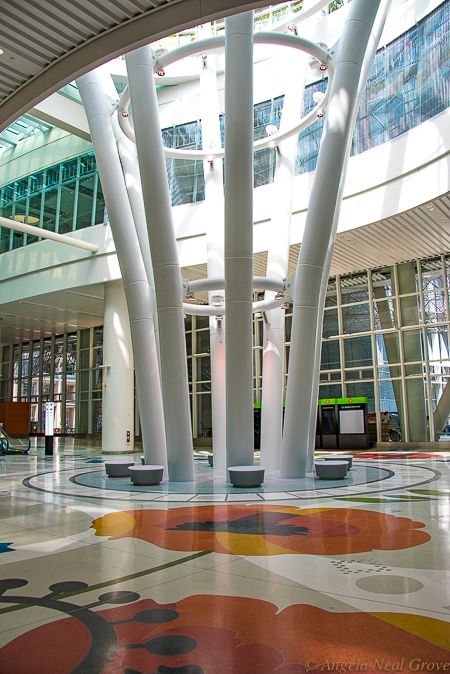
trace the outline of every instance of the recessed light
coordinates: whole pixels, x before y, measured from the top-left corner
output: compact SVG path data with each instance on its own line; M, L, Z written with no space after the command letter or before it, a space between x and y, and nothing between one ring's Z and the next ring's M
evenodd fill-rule
M3 49L0 48L0 55L4 53Z

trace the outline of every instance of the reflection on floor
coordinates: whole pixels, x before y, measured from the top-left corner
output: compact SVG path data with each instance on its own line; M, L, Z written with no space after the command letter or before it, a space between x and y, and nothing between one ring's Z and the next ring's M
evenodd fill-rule
M82 441L60 439L54 457L45 457L43 447L34 447L29 456L11 456L0 459L0 674L296 674L312 671L379 671L383 672L450 671L450 570L449 539L450 453L391 452L355 454L354 473L345 483L328 485L309 479L302 484L278 484L274 475L261 491L241 492L223 488L222 479L199 458L196 485L163 484L160 490L125 488L125 484L108 489L98 447Z

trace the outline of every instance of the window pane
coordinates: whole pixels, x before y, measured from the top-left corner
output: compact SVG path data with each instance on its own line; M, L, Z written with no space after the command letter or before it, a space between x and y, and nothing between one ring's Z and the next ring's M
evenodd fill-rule
M368 285L367 274L361 274L357 276L345 277L341 277L340 281L341 289L341 303L344 304L359 302L364 301L369 299L368 292Z
M404 356L405 362L423 361L422 335L422 330L409 330L402 333L403 340Z
M418 295L400 299L401 313L402 326L407 326L418 325L421 319L420 304L420 298Z
M321 367L322 370L329 370L336 369L340 368L340 357L339 340L331 340L333 341L322 342Z
M441 289L443 286L442 265L441 258L437 258L433 260L421 261L422 279L422 287L424 291Z
M202 358L196 358L197 364L197 381L211 381L211 366L209 357L204 357Z
M338 312L337 308L335 309L328 309L324 311L323 328L323 338L325 339L339 334L338 319Z
M399 345L399 333L386 333L382 335L376 335L377 361L379 365L390 365L398 363L401 361ZM390 376L397 376L393 374Z
M209 353L210 349L210 335L209 330L203 330L196 333L196 343L197 347L196 349L196 353Z
M373 303L374 309L374 326L375 330L384 330L398 327L397 323L396 300L392 299L388 299L383 301L378 301Z
M337 299L336 280L331 278L328 284L325 302L325 307L337 306Z
M72 231L74 210L76 181L70 181L61 187L60 215L58 232L63 234Z
M79 181L79 187L77 213L76 229L82 229L91 226L92 218L93 195L95 176L90 176Z
M368 400L368 412L375 412L375 405L374 382L359 382L357 383L348 383L346 386L347 393L347 397L366 397Z
M58 188L54 187L45 191L44 198L44 205L43 228L51 231L55 231L56 221Z
M376 299L393 296L395 293L395 287L394 278L391 266L383 269L372 272L372 276L373 298Z
M95 207L94 220L94 224L101 224L105 222L105 218L106 214L105 207L106 209L105 201L100 181L98 178L97 187L97 191Z
M198 422L197 437L212 437L212 424L211 401L211 393L206 393L201 395L197 395L197 418Z
M369 303L361 304L352 306L342 307L343 329L344 334L358 333L363 332L370 331L370 314Z
M371 336L365 336L349 339L344 339L345 367L355 367L372 366L372 351Z
M189 333L185 333L186 347L186 352L188 356L191 356L192 354L192 334L190 331Z
M424 315L426 323L434 323L447 321L446 320L445 292L442 290L426 292L423 297L424 305Z
M427 341L428 357L430 361L437 361L446 360L450 357L449 353L448 332L448 326L440 326L438 327L427 328L426 332L427 336Z
M331 385L323 385L319 386L319 399L338 398L342 397L342 384L333 384Z

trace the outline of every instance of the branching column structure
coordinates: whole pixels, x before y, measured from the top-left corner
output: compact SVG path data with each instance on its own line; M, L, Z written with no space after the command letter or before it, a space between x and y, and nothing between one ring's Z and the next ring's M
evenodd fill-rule
M261 426L261 465L271 469L279 469L282 443L282 431L284 388L284 363L285 317L284 312L278 308L267 311L264 329L263 372L262 387ZM273 187L272 212L267 262L267 277L281 281L287 277L288 271L293 189L298 141L298 136L296 134L280 143L277 153L277 160ZM293 126L301 116L308 59L307 55L295 50L291 57L289 73L285 73L286 89L280 126L280 132ZM267 299L275 297L276 293L272 291L266 291L265 295ZM291 76L295 71L295 81Z
M167 464L164 428L164 421L153 317L154 313L153 300L129 201L116 145L111 117L113 106L104 93L99 75L94 71L78 79L77 84L83 101L95 151L97 164L107 207L122 275L130 322L134 358L136 369L136 385L141 413L141 425L145 458L147 463Z
M293 318L282 457L280 475L289 478L305 477L306 472L310 430L311 398L314 391L317 332L322 278L335 217L340 205L339 194L345 167L349 138L353 131L354 113L362 64L380 0L353 0L339 44L324 133L319 153L313 190L311 196L295 281Z
M213 434L214 469L226 470L226 409L225 376L225 320L210 316L210 343L212 418ZM207 273L209 278L223 278L225 274L224 269L224 207L222 159L205 159L204 164L205 188L205 208L207 212ZM215 54L202 59L200 75L200 86L202 106L202 142L204 150L221 148L221 142ZM202 27L202 38L210 37L210 25ZM208 295L210 306L214 295L224 295L224 292L210 291Z
M253 465L254 443L253 430L252 304L253 278L253 66L253 12L246 12L225 20L225 231L225 279L227 336L226 343L226 433L227 465Z
M160 341L160 359L166 431L169 478L175 481L190 481L194 479L193 445L190 413L184 325L183 299L184 295L171 210L171 203L164 156L153 70L155 60L150 47L144 47L129 54L126 58L138 154L153 267L158 312ZM137 370L141 364L135 359Z

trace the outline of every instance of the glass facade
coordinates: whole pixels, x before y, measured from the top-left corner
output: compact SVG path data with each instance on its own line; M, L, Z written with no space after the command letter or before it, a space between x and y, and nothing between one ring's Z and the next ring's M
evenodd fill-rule
M45 403L51 401L55 403L55 434L94 433L101 431L102 367L103 347L103 327L98 327L54 336L37 341L23 342L13 346L4 346L1 350L1 361L2 375L0 387L0 401L30 402L31 414L30 432L35 433L44 433Z
M377 52L358 114L351 154L357 154L386 142L413 128L449 107L450 101L450 0L448 0L398 38ZM61 233L65 233L104 222L107 216L94 156L92 152L54 166L3 187L0 195L1 216ZM204 182L203 161L166 158L166 166L173 206L204 200ZM324 119L320 118L299 135L296 174L313 171L316 165ZM202 149L201 120L196 120L162 129L163 143L168 147ZM284 96L254 105L254 138L267 137L266 127L270 124L279 127ZM268 184L273 181L276 160L275 149L266 148L256 152L254 158L254 187ZM0 232L0 253L37 241L36 237L2 228ZM328 80L322 79L306 87L303 114L309 112L315 105L313 97L317 91L325 91ZM261 15L261 22L275 20L269 13ZM224 115L220 119L223 146L224 140Z
M63 234L107 221L104 198L98 175L94 153L90 152L35 173L25 178L5 186L1 189L0 204L2 216L20 222ZM37 241L38 237L23 233L0 228L0 254Z
M358 113L351 154L357 154L393 139L415 127L449 107L450 37L450 2L445 1L438 8L416 24L412 28L378 51L375 57ZM298 151L296 173L308 172L315 169L324 122L323 117L299 134ZM305 93L303 116L314 107L313 94L317 91L323 92L326 88L326 80L308 86Z
M447 270L450 264L450 255L394 265L329 279L324 315L319 398L364 396L368 398L369 410L377 435L371 439L385 440L383 424L390 423L390 438L411 441L434 441L435 433L443 430L434 428L433 415L449 377L449 350L448 333L449 319ZM286 336L286 361L288 364L289 333L287 329Z
M368 398L374 440L434 441L435 433L433 414L450 377L449 329L450 323L448 283L450 276L450 255L414 261L329 279L324 317L319 398L364 396ZM98 327L1 348L0 400L31 402L32 432L43 432L43 403L54 400L57 432L86 434L100 432L102 423L103 327ZM210 337L208 317L185 316L186 349L193 429L193 437L212 437ZM264 329L262 315L256 314L253 323L254 377L254 403L261 403ZM285 311L285 376L287 384L291 335L292 313ZM390 437L385 434L387 422L390 429ZM263 294L255 294L254 300L262 299Z

